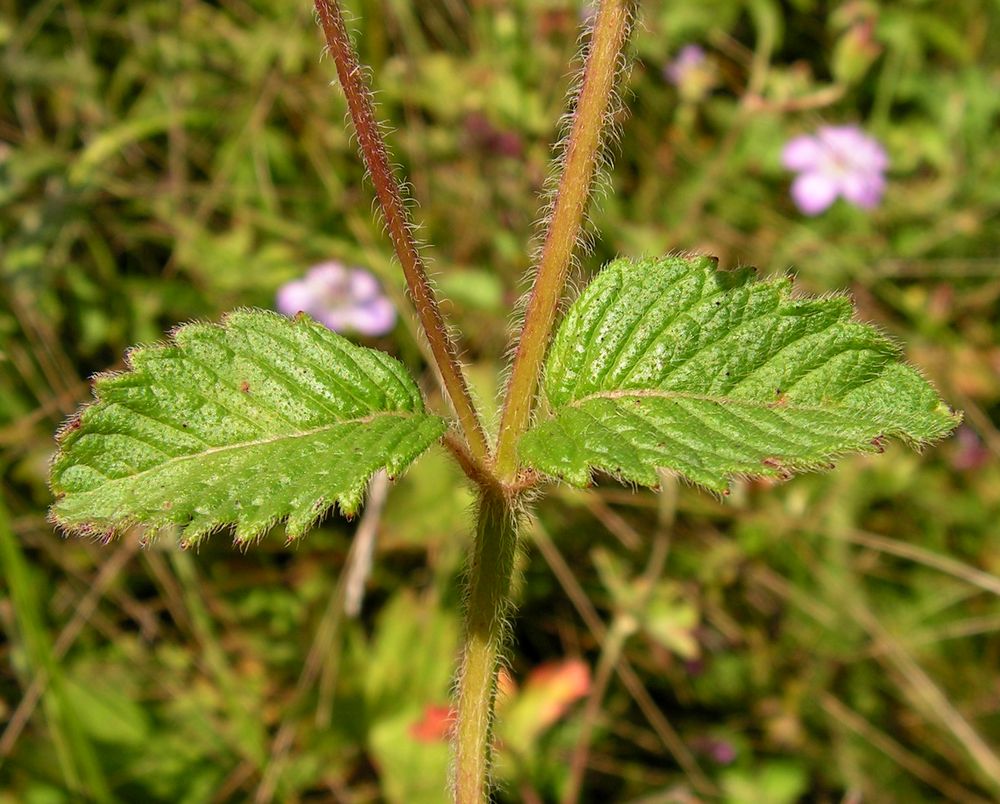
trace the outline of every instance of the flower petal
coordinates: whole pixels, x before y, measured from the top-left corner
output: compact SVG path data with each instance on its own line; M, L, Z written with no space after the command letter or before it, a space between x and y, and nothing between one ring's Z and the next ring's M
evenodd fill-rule
M819 129L817 136L820 142L828 151L830 155L842 164L847 164L859 170L882 172L888 167L888 157L882 145L856 125L843 125L841 126L825 126Z
M350 273L350 295L354 300L361 301L367 301L381 295L380 291L380 287L377 280L372 274L365 270L361 269L353 269Z
M348 271L342 263L334 260L330 260L316 265L309 269L307 276L309 281L331 285L338 285L344 283L348 276Z
M858 163L862 163L870 170L879 172L883 172L889 167L889 162L888 155L883 146L876 140L870 137L866 137L863 148L859 148Z
M315 292L306 281L296 280L287 283L279 288L276 294L276 307L278 311L287 316L293 316L302 311L310 312L315 300Z
M681 85L691 71L698 68L705 60L706 55L704 49L696 44L688 44L682 48L676 58L664 67L663 72L666 79L675 86Z
M833 203L838 193L837 183L829 176L820 172L806 172L797 177L791 186L791 197L800 211L807 215L816 215L824 211Z
M354 325L354 311L349 308L327 308L323 309L317 309L313 314L317 321L325 326L332 331L340 333L347 333L357 328Z
M879 205L885 186L885 179L878 173L856 172L843 175L840 180L840 192L847 201L863 209L871 209Z
M808 135L801 135L790 140L785 146L782 153L782 164L787 169L800 172L814 170L823 162L825 152L823 146L815 137Z
M386 334L393 329L396 319L396 310L390 301L382 296L365 304L343 311L350 318L350 327L363 335L372 337Z

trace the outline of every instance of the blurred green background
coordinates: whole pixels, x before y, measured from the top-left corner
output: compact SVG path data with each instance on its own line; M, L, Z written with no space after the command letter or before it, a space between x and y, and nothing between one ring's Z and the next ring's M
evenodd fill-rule
M1000 6L994 1L643 0L616 164L593 218L594 252L581 260L578 283L610 257L693 249L770 273L793 270L806 291L851 290L862 315L894 336L966 421L955 437L918 455L900 445L782 485L740 484L724 502L687 487L635 492L605 482L586 492L556 490L539 508L527 534L510 662L501 703L499 801L557 802L568 788L572 756L584 771L581 801L888 802L997 800L1000 790ZM404 295L346 127L344 102L306 0L0 0L0 795L0 802L442 802L449 759L445 734L472 497L441 451L432 449L359 525L377 535L371 576L360 574L354 524L333 518L290 549L278 532L244 554L219 535L195 554L179 553L167 539L140 551L137 533L108 545L60 538L45 521L53 430L88 396L88 375L122 366L123 350L192 318L216 319L235 305L271 306L276 288L328 257L370 268L400 305ZM399 163L408 177L449 319L462 329L471 374L485 407L493 407L513 306L524 285L536 217L584 11L577 0L357 0L349 3ZM809 219L792 205L780 156L783 143L824 123L857 123L886 146L891 162L886 199L871 213L840 203ZM367 342L401 357L441 405L406 314L392 336ZM699 44L708 56L697 79L674 87L662 71L685 44ZM346 579L366 581L360 616L344 610Z

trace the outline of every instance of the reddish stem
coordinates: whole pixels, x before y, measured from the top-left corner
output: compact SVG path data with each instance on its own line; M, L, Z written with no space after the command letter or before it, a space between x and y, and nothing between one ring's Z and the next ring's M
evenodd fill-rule
M334 58L339 79L347 100L350 114L357 136L362 157L372 180L391 240L401 265L419 319L435 360L446 393L457 415L473 456L482 463L489 458L489 447L458 358L457 348L450 337L431 286L412 231L413 226L405 205L401 188L390 163L388 149L375 114L373 100L354 47L346 28L338 0L315 0L315 5L329 49Z

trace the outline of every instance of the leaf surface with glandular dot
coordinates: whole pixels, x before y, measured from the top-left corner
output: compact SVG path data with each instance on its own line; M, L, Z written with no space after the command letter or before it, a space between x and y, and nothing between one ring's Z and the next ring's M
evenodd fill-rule
M707 257L669 257L635 261L620 258L603 269L570 309L555 338L547 360L543 388L552 415L542 419L520 440L520 455L529 466L577 485L587 485L595 468L648 487L657 484L657 469L669 469L700 485L724 493L732 476L788 477L793 471L821 467L844 453L880 451L885 437L895 436L916 445L947 435L960 421L916 370L901 362L898 348L874 327L852 320L853 307L848 297L796 298L789 277L758 281L752 268L724 273Z
M286 520L288 538L298 537L335 504L350 515L360 506L369 478L380 469L397 476L445 430L444 420L426 412L418 389L403 367L388 354L355 345L302 315L293 320L266 311L236 311L220 325L193 323L176 329L169 344L135 349L128 354L129 371L98 376L94 384L96 402L82 409L60 432L60 448L51 468L51 487L57 498L50 512L54 523L71 532L110 535L138 522L154 530L177 525L184 543L193 543L221 527L233 526L237 540L256 538L277 521Z

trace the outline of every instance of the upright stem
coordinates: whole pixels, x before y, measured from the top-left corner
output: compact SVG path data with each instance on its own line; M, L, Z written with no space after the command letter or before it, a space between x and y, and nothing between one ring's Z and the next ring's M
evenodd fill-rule
M419 319L437 365L446 393L457 415L472 453L481 462L489 456L489 447L460 365L456 346L449 335L412 233L412 224L403 200L402 191L390 164L387 146L375 115L373 100L346 27L338 0L315 0L315 5L329 49L334 58L339 79L344 91L364 162L373 183L389 234L403 271Z
M460 676L456 740L455 804L481 804L488 800L492 748L490 744L498 664L503 645L517 542L517 516L511 501L502 490L495 487L485 487L480 498L474 551L469 569L465 645Z
M633 0L602 0L593 29L559 183L505 398L497 449L496 468L500 479L508 481L517 473L516 444L528 424L543 360L590 194L598 162L602 136L608 121L620 57L629 32Z

